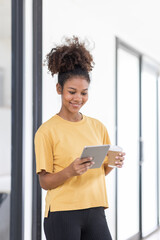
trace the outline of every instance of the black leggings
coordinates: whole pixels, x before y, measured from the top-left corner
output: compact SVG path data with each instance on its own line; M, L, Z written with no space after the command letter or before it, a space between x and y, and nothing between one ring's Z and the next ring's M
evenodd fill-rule
M108 227L103 207L95 207L97 208L92 208L80 210L67 211L49 212L48 218L44 218L44 229L46 237L47 240L112 240Z

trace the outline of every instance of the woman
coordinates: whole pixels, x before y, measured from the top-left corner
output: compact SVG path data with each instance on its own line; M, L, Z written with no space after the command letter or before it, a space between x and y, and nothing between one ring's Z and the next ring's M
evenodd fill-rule
M36 133L35 138L35 146L37 170L41 187L47 191L44 224L44 229L47 240L111 240L111 236L107 224L104 211L108 206L105 184L105 176L113 169L107 166L107 156L101 168L89 169L94 163L92 158L79 159L84 146L110 144L110 140L106 128L100 121L83 115L80 111L81 107L88 101L88 92L90 81L89 73L93 67L93 59L90 53L86 48L84 43L80 43L78 38L74 37L71 39L66 39L66 44L55 47L47 56L47 60L48 68L52 75L58 73L57 93L61 95L62 103L60 111L54 116L46 122L42 124ZM124 153L120 153L117 157L117 167L122 167L124 157Z

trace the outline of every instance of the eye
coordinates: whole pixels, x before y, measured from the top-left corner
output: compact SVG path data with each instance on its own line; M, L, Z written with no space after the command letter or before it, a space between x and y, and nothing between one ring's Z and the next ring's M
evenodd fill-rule
M69 93L73 95L74 94L76 93L72 91L69 91Z
M87 92L85 92L81 94L84 96L87 95Z

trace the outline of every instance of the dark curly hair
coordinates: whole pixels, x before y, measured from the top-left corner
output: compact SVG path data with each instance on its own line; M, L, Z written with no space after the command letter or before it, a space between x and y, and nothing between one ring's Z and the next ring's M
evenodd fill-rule
M85 48L85 43L80 43L78 37L73 36L73 38L69 39L70 38L65 38L65 43L62 45L57 46L54 48L47 54L46 59L48 69L51 73L52 77L54 74L58 73L58 83L63 87L66 80L73 77L74 76L79 76L85 78L89 83L90 81L89 72L93 70L92 69L94 65L93 58L89 51Z

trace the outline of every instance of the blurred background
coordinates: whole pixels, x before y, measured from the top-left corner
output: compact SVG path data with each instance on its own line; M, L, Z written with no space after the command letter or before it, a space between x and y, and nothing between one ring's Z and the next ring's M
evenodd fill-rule
M65 37L78 36L82 41L86 41L94 58L95 66L91 74L91 83L89 93L89 100L82 110L84 114L98 119L104 123L108 130L112 144L119 144L126 153L124 169L113 170L106 178L106 184L110 208L106 210L106 216L113 240L122 240L159 239L157 230L160 226L160 178L159 174L160 166L159 150L160 142L160 33L159 25L160 21L160 2L156 0L128 0L55 0L51 1L29 0L0 0L0 133L0 240L15 240L45 240L43 229L43 223L45 196L46 192L40 190L35 171L35 162L33 144L34 134L38 126L59 111L61 100L56 93L56 87L57 77L52 78L44 64L46 54L57 44L63 43Z

